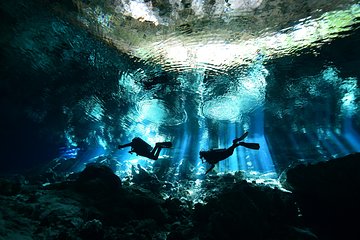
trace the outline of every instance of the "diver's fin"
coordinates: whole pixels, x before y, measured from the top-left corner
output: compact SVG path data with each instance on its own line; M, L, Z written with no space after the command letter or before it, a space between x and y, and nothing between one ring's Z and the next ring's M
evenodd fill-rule
M249 143L241 142L240 145L245 147L248 148L256 150L260 149L260 145L257 143Z
M236 142L241 141L247 137L248 136L248 132L245 132L242 136L233 140L234 144Z

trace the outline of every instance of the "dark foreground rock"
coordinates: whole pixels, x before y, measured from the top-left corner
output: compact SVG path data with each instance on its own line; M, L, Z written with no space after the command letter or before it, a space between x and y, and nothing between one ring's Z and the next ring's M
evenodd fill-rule
M305 221L321 239L358 239L358 218L360 214L360 153L356 153L344 157L312 165L300 165L292 169L287 172L287 183L292 189L294 196L297 200Z
M37 184L18 178L7 178L0 181L5 190L0 191L0 239L86 239L109 240L116 239L192 240L235 239L258 240L277 240L350 239L356 228L356 223L349 219L358 215L359 187L359 155L352 155L347 157L309 166L299 166L288 171L286 184L294 193L263 185L245 181L241 173L209 176L201 180L197 179L168 182L160 180L157 176L139 167L133 169L133 176L121 180L108 166L100 164L89 165L81 172L66 180L47 184Z

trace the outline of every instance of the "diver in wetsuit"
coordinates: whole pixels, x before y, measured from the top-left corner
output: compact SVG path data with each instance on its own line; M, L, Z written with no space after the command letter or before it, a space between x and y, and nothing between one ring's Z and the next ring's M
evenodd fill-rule
M204 158L206 163L207 161L212 166L206 171L205 175L206 174L214 168L216 163L225 159L229 157L233 154L235 148L239 146L241 146L252 149L257 150L261 147L258 143L246 143L241 141L246 138L249 132L245 132L240 138L233 139L233 143L229 148L225 149L213 149L206 151L200 151L200 157L202 161L203 164L204 162Z
M138 137L135 137L130 143L122 145L118 145L118 149L119 149L131 146L131 150L128 152L131 154L134 152L138 155L146 157L153 160L157 160L159 156L160 152L162 148L171 148L173 143L169 142L160 142L156 143L154 148L153 148L147 143L142 139Z

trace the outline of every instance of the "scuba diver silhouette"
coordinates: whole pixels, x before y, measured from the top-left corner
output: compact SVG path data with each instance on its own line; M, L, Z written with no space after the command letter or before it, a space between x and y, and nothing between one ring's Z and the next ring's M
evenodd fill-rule
M159 156L160 152L162 148L171 148L173 143L169 142L160 142L156 143L154 148L153 148L147 143L142 139L138 137L135 137L130 143L122 145L118 145L118 149L120 149L131 146L131 150L128 152L131 154L134 152L138 155L146 157L153 160L157 160Z
M233 139L233 143L229 148L225 149L213 149L206 151L200 151L199 154L203 164L204 162L204 158L206 163L207 161L212 166L206 171L205 175L206 174L214 168L216 163L225 159L229 157L233 154L235 148L239 146L241 146L252 149L257 150L261 147L258 143L246 143L241 141L246 138L249 132L245 132L240 138Z

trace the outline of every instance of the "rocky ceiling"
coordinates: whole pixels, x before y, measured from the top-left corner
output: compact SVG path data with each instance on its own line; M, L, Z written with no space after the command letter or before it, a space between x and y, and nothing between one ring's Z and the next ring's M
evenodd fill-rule
M67 17L89 30L93 34L107 42L123 52L137 59L150 63L160 64L164 69L175 71L194 70L210 70L214 72L223 72L235 67L256 61L260 55L266 60L289 54L293 54L305 48L317 47L337 37L342 37L349 33L360 20L360 6L357 1L349 0L254 0L100 0L71 0L76 7L76 11L67 11Z

